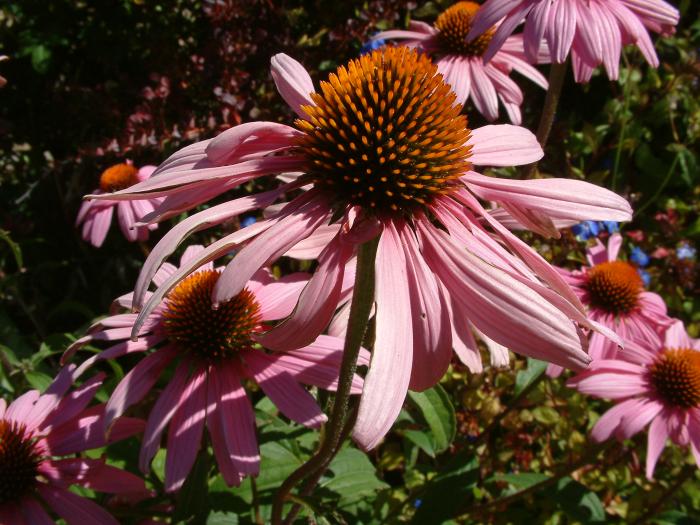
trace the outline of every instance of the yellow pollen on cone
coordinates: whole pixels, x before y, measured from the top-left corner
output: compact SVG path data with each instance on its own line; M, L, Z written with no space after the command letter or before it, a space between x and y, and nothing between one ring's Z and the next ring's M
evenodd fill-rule
M113 192L125 189L139 182L137 175L138 171L133 165L122 163L111 166L100 175L100 189L106 192Z
M588 272L587 281L585 286L589 294L592 305L605 311L616 315L629 313L638 306L639 296L643 289L643 282L636 268L632 265L623 261L613 261L599 264L594 267Z
M491 28L475 39L468 43L466 38L472 27L473 18L480 6L476 3L467 1L455 3L439 15L435 23L435 28L439 31L437 36L441 54L453 54L465 56L483 56L495 32L495 28Z
M700 351L688 348L679 348L677 349L665 349L660 356L650 368L650 381L659 396L667 403L675 407L686 409L700 406Z

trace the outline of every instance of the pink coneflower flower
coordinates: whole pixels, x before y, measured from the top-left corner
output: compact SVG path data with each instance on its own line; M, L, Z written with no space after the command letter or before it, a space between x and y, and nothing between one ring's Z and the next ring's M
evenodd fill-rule
M155 229L158 225L136 226L137 222L145 215L153 211L154 207L159 203L161 199L152 199L134 200L129 202L104 200L83 201L76 220L76 227L82 226L82 238L94 246L99 247L103 244L111 224L113 214L116 207L120 229L124 235L130 242L147 240L150 230ZM106 194L125 189L149 178L156 168L155 166L144 166L138 169L128 162L114 165L105 170L100 177L100 185L94 194Z
M533 62L538 53L543 39L547 42L553 63L563 63L570 52L576 81L583 82L590 80L593 70L603 63L610 80L618 79L619 63L622 45L635 44L651 66L658 67L659 63L648 30L666 35L672 33L679 20L678 10L662 0L487 0L477 14L468 39L478 38L483 34L491 34L492 27L500 22L492 37L485 55L486 60L492 59L516 27L525 20L523 36L526 56Z
M177 362L174 374L158 398L147 421L139 462L140 468L145 472L160 446L162 434L169 425L164 485L168 491L178 490L191 470L202 441L203 429L207 427L220 471L229 485L238 485L245 475L257 475L260 461L257 443L253 408L242 383L253 379L287 418L310 427L317 427L327 419L309 392L300 383L335 390L344 340L322 335L306 347L282 352L266 352L259 342L261 332L268 323L290 315L308 279L308 274L296 273L275 281L267 270L258 271L239 293L212 309L211 295L221 273L207 263L177 285L149 316L137 341L128 340L138 319L136 314L119 314L101 320L92 329L90 334L77 341L67 352L66 359L79 347L89 342L108 341L114 345L84 362L75 373L76 377L96 362L152 349L120 382L107 403L106 427L149 392L168 365ZM155 277L154 283L159 285L177 269L166 263ZM192 246L183 253L181 265L187 264L204 249L200 246ZM133 298L129 294L118 299L118 305L130 307ZM362 379L356 376L352 392L361 393ZM368 364L368 354L363 350L360 362Z
M36 390L28 391L7 406L5 400L0 399L0 522L4 525L53 524L49 509L70 524L118 525L117 521L106 511L95 503L68 490L70 485L78 485L101 492L144 497L147 493L143 480L127 472L106 464L103 459L76 457L77 453L105 446L108 441L103 431L105 405L88 406L102 382L102 376L94 377L67 395L72 369L65 368L43 396ZM114 423L108 442L114 442L143 431L143 421L130 418L121 418Z
M645 290L642 279L636 267L629 262L617 259L622 242L622 236L616 232L608 240L607 248L597 238L595 244L587 249L588 266L572 272L564 269L559 270L587 309L589 318L616 332L623 339L648 339L657 337L672 323L672 319L668 317L665 303L659 295ZM596 331L590 337L589 354L593 360L614 358L619 347ZM548 374L556 376L562 369L550 365Z
M700 466L700 340L690 340L681 322L677 321L665 332L664 339L657 336L645 339L625 340L625 348L619 352L615 359L604 359L592 362L589 369L569 380L568 385L585 394L614 400L618 403L601 417L592 430L592 437L597 441L604 441L613 436L621 440L629 438L640 431L650 422L646 463L646 477L652 478L655 466L668 438L680 446L690 446L696 461Z
M546 78L526 61L523 49L522 36L510 36L488 64L484 64L483 57L494 31L490 30L471 42L467 42L466 37L471 28L473 17L480 7L478 3L463 1L455 4L439 15L433 26L413 20L407 30L390 30L378 33L372 39L402 39L407 46L414 47L431 55L435 60L438 70L457 95L457 102L464 105L470 97L478 111L490 121L498 119L498 99L504 106L513 124L521 124L521 107L523 95L518 85L508 77L514 69L546 90L548 86Z
M484 210L477 197L500 203L522 225L549 235L559 235L552 220L576 218L630 220L629 203L612 192L581 181L558 179L511 180L484 176L472 170L473 165L509 166L534 162L544 155L534 135L524 128L504 124L469 130L460 103L428 57L403 46L374 51L340 67L316 93L309 75L299 63L282 54L272 58L272 74L283 97L299 115L295 128L272 122L247 123L231 129L212 140L190 145L166 160L151 179L115 196L122 199L168 196L152 216L156 219L257 177L284 171L303 172L293 184L310 187L271 216L220 239L166 280L140 313L143 319L169 290L200 265L240 247L213 289L213 302L218 305L236 296L255 272L331 222L339 225L338 231L319 256L319 263L290 318L258 338L266 347L284 351L311 343L330 322L342 298L344 268L361 242L379 236L376 264L376 339L354 432L355 439L365 448L372 448L391 427L400 410L408 389L423 390L435 384L448 368L453 346L460 355L476 351L470 325L511 350L579 369L587 363L577 324L590 327L579 301L558 273L543 259ZM142 306L148 281L160 264L190 232L212 226L253 207L265 207L291 185L259 195L230 201L194 215L174 227L152 251L136 284L135 307Z

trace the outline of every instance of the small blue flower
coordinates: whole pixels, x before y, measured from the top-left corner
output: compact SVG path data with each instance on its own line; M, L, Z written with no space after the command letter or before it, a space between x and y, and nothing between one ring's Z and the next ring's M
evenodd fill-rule
M687 242L682 242L679 246L676 251L676 255L678 259L695 259L697 252L697 250Z
M614 221L602 221L602 222L598 224L602 224L602 227L606 229L608 233L612 234L618 232L619 230L619 223Z
M416 499L413 504L414 508L419 508L422 504L422 500L420 499Z
M600 231L600 227L596 221L585 221L571 227L572 231L579 239L584 241L597 236Z
M650 258L642 249L638 247L634 247L630 253L630 260L636 265L641 268L645 267L650 263Z
M643 282L645 287L648 288L650 284L651 280L651 276L650 275L646 270L639 268L638 267L638 272Z
M240 223L241 227L246 227L251 225L255 223L256 221L256 217L254 216L245 216L240 219Z
M364 43L360 50L360 55L363 55L369 53L374 50L378 49L386 45L385 39L377 39L375 40L370 40Z

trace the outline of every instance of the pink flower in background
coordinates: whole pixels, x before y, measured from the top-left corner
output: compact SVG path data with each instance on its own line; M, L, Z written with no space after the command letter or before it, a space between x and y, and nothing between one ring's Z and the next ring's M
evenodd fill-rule
M575 368L584 367L589 360L581 346L580 327L595 328L585 316L583 305L554 269L482 207L478 198L499 203L518 224L546 235L559 236L554 221L574 219L630 220L630 204L612 192L581 181L561 179L512 180L484 176L472 170L474 165L509 166L532 163L544 155L532 132L509 124L469 130L461 106L428 57L403 46L374 51L338 69L317 93L305 68L285 54L272 57L272 74L281 94L299 116L295 128L272 122L249 123L230 129L213 139L188 146L167 159L149 180L110 197L121 199L165 196L150 220L172 216L254 178L286 172L301 172L297 179L275 190L227 202L193 215L173 228L152 251L138 280L133 302L143 319L160 304L160 298L203 263L240 249L213 287L213 302L220 305L240 293L257 270L323 231L327 238L316 269L289 318L258 338L265 347L283 351L308 345L328 326L342 300L345 269L360 243L379 235L376 265L376 340L353 435L365 449L373 448L390 428L399 413L408 389L425 390L439 381L449 365L453 348L466 363L479 357L472 326L497 343L517 352ZM268 217L216 241L162 283L155 297L146 298L147 284L159 266L189 233L213 226L252 209L267 207L284 193L303 186L309 187Z
M156 229L157 225L136 226L137 222L144 216L153 211L155 205L159 203L161 199L152 199L134 200L129 202L105 200L98 200L84 201L81 206L76 221L76 227L82 226L82 238L94 246L99 248L103 243L110 227L115 207L120 228L124 236L131 242L147 240L150 230ZM94 194L108 194L112 192L122 190L149 178L156 168L155 166L145 166L138 169L130 163L115 164L104 171L100 178L100 187Z
M674 321L668 317L665 303L659 295L645 290L637 268L628 262L617 259L622 242L622 235L615 233L609 237L607 248L597 239L595 245L587 249L587 255L589 266L573 272L560 268L560 271L587 309L589 318L607 327L615 332L623 339L649 339L657 337ZM593 360L615 358L619 347L595 331L591 336L589 347L589 354ZM558 375L562 369L550 365L548 372L552 377Z
M389 30L378 33L372 39L402 39L405 45L414 47L431 55L438 66L438 70L457 95L457 102L464 105L470 97L478 111L490 121L498 119L498 99L504 105L511 121L519 125L522 121L520 107L523 101L523 95L518 85L508 77L514 69L544 89L548 87L547 79L525 60L522 36L510 36L488 64L484 64L483 57L494 30L490 30L471 42L465 41L475 14L479 9L479 4L465 1L456 3L439 15L434 26L412 20L408 30Z
M616 405L605 413L598 421L592 431L592 437L597 441L604 441L613 436L620 440L629 438L639 432L650 423L646 463L646 477L652 478L655 466L668 438L680 446L690 446L696 461L700 466L700 340L693 340L688 337L682 322L676 321L665 333L664 337L652 337L645 339L625 340L625 348L619 352L616 358L593 361L587 370L569 380L568 385L585 394L617 401Z
M94 377L72 392L67 393L71 382L72 368L64 368L43 396L36 390L28 391L7 406L5 400L0 399L0 522L4 525L53 524L49 509L70 524L118 525L118 521L97 504L68 490L70 485L78 485L95 491L144 497L148 494L143 480L127 472L106 464L104 460L75 456L83 451L103 447L108 443L103 430L105 405L88 406L102 382L102 376ZM143 421L130 418L121 418L114 422L108 442L115 442L141 432L144 428Z
M147 421L139 462L142 471L148 471L151 460L160 447L162 434L168 426L165 486L168 491L179 490L191 469L201 445L204 427L207 427L220 471L229 485L238 485L245 475L258 475L260 458L257 445L255 415L250 401L243 387L243 382L253 379L286 417L309 427L317 427L327 419L312 397L299 383L312 385L331 390L335 390L344 341L330 336L321 336L305 347L283 352L266 352L260 345L260 335L270 322L290 315L308 279L308 274L294 273L275 281L267 270L259 270L240 292L229 300L222 301L216 310L212 310L211 293L221 274L210 264L206 264L176 286L165 299L155 293L159 304L141 327L135 314L118 314L101 320L66 352L66 360L83 344L107 341L112 346L85 361L75 372L75 377L97 362L151 349L116 387L106 406L106 426L149 393L168 366L176 362L174 374L158 397ZM154 277L154 284L160 285L177 270L167 262ZM186 249L180 265L186 265L202 253L201 245ZM128 308L132 306L132 293L118 299L116 304ZM352 391L355 395L361 393L362 379L356 376ZM129 340L132 330L140 330L141 336L137 341ZM368 354L363 349L360 362L368 364Z
M617 80L622 45L635 44L651 66L658 67L659 62L648 30L665 35L672 34L679 20L679 10L662 0L487 0L477 14L468 38L472 40L485 33L490 34L494 25L499 24L492 37L485 55L485 60L491 60L517 26L525 22L523 34L525 52L532 62L537 57L543 39L547 42L553 63L563 63L571 52L575 78L579 82L586 82L590 79L594 69L603 63L610 80Z

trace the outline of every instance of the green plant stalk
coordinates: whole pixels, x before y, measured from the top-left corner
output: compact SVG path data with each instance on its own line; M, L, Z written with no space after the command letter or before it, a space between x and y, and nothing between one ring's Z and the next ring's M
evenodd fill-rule
M625 83L623 90L623 97L624 101L623 118L617 145L613 170L611 184L612 191L616 190L619 167L621 159L622 146L624 141L628 119L627 118L627 113L629 109L629 90L631 83L631 70L625 54L623 52L623 57L626 65L627 71Z
M650 205L655 201L665 188L674 172L680 158L681 153L677 153L663 181L656 191L652 197L651 197L633 213L638 216L643 211Z
M374 268L379 237L361 244L358 251L355 283L338 383L329 420L326 426L326 435L315 454L307 462L292 473L281 485L275 497L271 516L273 525L281 525L284 504L294 487L304 479L326 469L328 465L337 451L347 414L352 381L355 373L361 344L367 327L374 299Z
M552 64L550 69L548 81L549 86L546 95L536 134L537 139L542 148L544 149L550 134L567 71L568 60L561 64ZM538 163L536 162L524 167L523 172L523 178L532 178L536 171Z

